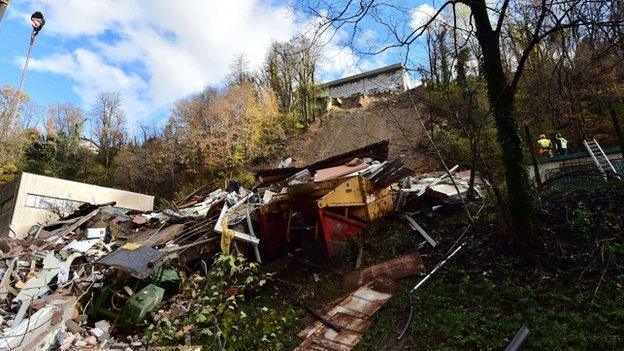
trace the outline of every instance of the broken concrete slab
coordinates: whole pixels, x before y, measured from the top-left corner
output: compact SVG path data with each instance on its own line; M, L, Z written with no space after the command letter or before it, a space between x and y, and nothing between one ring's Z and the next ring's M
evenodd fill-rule
M66 261L61 261L56 258L53 252L49 252L47 256L44 258L42 270L34 277L28 280L15 298L14 301L21 303L20 308L15 318L15 323L20 323L25 315L29 305L34 300L50 290L48 284L62 271L69 272L69 268L74 259L81 255L78 253L74 253L68 257Z
M52 301L49 305L41 309L34 313L28 318L15 325L0 336L0 351L10 350L12 351L31 350L45 350L50 349L55 340L56 336L64 327L64 322L70 318L74 311L74 307L76 303L76 299L74 296Z

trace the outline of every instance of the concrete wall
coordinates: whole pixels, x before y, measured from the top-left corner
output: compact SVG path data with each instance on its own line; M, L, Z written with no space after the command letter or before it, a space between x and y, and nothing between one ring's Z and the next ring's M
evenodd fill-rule
M10 232L9 228L11 223L12 216L14 211L18 190L19 185L21 180L21 176L18 176L12 181L0 190L0 205L8 204L10 203L11 208L9 209L0 210L0 230L2 234Z
M329 94L332 98L349 97L355 94L370 94L397 91L404 91L409 89L409 79L404 69L390 72L344 84L327 88Z
M563 167L581 164L593 163L592 158L586 153L585 156L563 159L559 159L556 157L551 161L540 159L537 160L542 162L538 164L540 178L543 182L547 180L547 176L550 171L556 170ZM607 156L611 161L622 158L622 152L616 152L607 154ZM532 180L535 176L534 168L531 162L528 166L529 174Z
M26 206L26 201L29 194L74 201L82 203L102 204L115 201L118 208L145 211L152 211L155 198L152 196L93 185L71 181L27 173L23 173L20 180L11 222L11 227L18 237L24 237L32 226L38 223L43 223L47 221L58 219L58 215L48 210Z

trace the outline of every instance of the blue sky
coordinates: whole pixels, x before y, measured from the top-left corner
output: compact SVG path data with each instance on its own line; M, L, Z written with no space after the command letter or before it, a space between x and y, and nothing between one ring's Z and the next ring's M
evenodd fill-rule
M30 28L26 27L28 24L23 24L21 19L13 18L14 13L6 13L5 20L0 26L0 85L8 85L17 86L21 72L21 66L15 62L15 58L26 55L30 38ZM71 92L71 81L64 77L53 77L49 74L36 71L30 71L25 80L24 90L34 97L39 104L46 104L59 101L66 101L79 102L76 95ZM54 51L54 45L52 45L45 40L38 42L33 55L40 56L42 53Z
M47 22L37 41L24 89L33 102L42 106L55 102L72 102L88 111L97 93L104 91L119 91L123 98L131 130L139 124L156 124L165 120L174 101L199 91L207 85L221 86L235 55L243 54L253 68L262 63L271 40L286 40L309 27L313 21L293 12L282 2L258 0L178 0L174 1L156 0L12 0L0 29L0 85L17 85L30 35L29 15L36 10L44 11ZM400 59L399 54L390 53L361 59L354 51L341 45L347 33L339 33L325 41L319 80L328 80L393 63ZM413 18L428 14L434 9L417 1L410 5L419 11L407 15ZM358 37L363 42L379 35L374 25ZM421 59L415 50L416 61Z

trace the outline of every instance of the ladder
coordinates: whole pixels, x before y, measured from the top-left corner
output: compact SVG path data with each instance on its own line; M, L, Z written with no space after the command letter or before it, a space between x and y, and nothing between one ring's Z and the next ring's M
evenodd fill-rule
M595 138L591 140L584 140L583 143L586 149L592 158L595 164L598 168L602 175L604 179L607 179L607 174L612 172L613 173L617 173L614 167Z

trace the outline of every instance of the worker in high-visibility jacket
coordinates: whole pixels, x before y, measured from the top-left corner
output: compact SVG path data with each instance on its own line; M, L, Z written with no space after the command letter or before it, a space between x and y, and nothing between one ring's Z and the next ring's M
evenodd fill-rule
M568 150L567 146L568 142L560 133L556 133L556 141L557 151L558 155L567 155L568 151Z
M539 149L538 150L539 156L545 157L548 156L552 156L551 147L552 149L552 144L551 140L547 138L544 134L539 135L538 144Z

